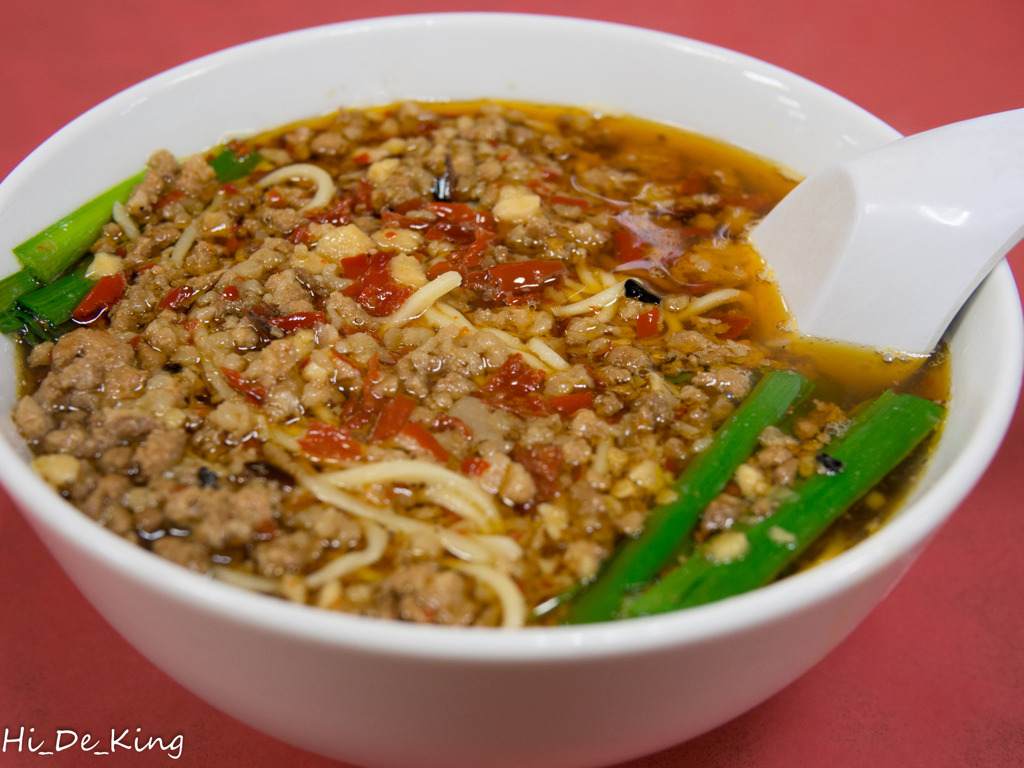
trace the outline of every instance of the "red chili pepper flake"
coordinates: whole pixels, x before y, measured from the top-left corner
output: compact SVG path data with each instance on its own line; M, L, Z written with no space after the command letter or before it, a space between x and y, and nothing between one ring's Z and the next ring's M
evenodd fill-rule
M537 392L543 385L546 373L532 368L525 363L520 353L513 353L481 388L483 394L481 399L493 406L520 415L547 415L547 406L543 397Z
M236 182L227 182L220 187L219 190L222 194L227 195L233 195L238 194L238 187Z
M373 211L372 200L373 187L367 179L361 178L355 184L353 190L352 202L353 207L366 211Z
M426 203L422 198L411 198L409 199L395 204L391 207L394 211L400 214L405 214L410 212L410 211L422 209Z
M311 421L304 436L298 439L298 444L307 455L314 459L325 461L349 461L361 458L362 454L362 447L346 428L319 421Z
M645 259L647 252L647 245L642 238L630 231L623 229L617 229L613 234L613 239L616 259L620 264Z
M289 235L287 239L290 243L297 245L310 245L313 241L313 236L308 226L304 225L300 225L293 230Z
M364 380L363 389L363 404L365 408L371 411L376 411L380 404L382 398L373 392L373 386L377 384L381 379L379 368L379 359L376 353L369 360Z
M268 206L276 208L283 208L287 206L287 202L279 189L273 187L264 194L264 201Z
M367 269L358 276L353 283L341 292L354 299L371 315L377 317L384 317L396 311L413 292L413 288L398 284L393 278L389 267L390 255L379 253L370 257Z
M527 182L526 186L539 196L542 197L547 197L553 193L553 186L540 179L534 179Z
M548 496L558 496L562 494L562 489L558 481L564 462L561 446L546 444L544 445L534 445L527 448L521 445L517 445L513 452L513 458L522 465L530 473L542 494Z
M127 282L121 273L101 277L83 298L72 313L72 319L76 322L82 324L89 324L96 321L121 299L127 287Z
M427 204L427 209L433 212L440 220L456 223L468 223L478 227L496 230L496 220L490 212L476 209L464 203L448 202L432 202Z
M246 400L255 405L261 404L267 395L266 388L257 382L248 381L241 373L232 369L221 367L221 371L230 387L245 396Z
M727 313L709 313L707 317L719 321L725 325L726 329L717 335L721 338L731 340L740 337L747 329L751 323L751 318Z
M370 267L370 255L365 253L352 256L344 257L340 260L340 264L343 277L354 280L364 273Z
M473 477L477 477L484 473L491 466L489 462L477 456L469 456L460 463L460 471L464 474Z
M461 272L480 263L489 245L497 239L497 233L481 228L476 230L473 241L463 248L451 254L451 258L459 265Z
M564 267L561 261L553 260L530 260L493 265L487 269L470 272L466 276L466 286L482 292L484 301L493 302L497 301L507 304L521 303L558 279L564 272Z
M363 410L355 413L345 420L343 424L344 428L354 432L367 426L373 421L375 414L372 412Z
M428 279L433 279L444 273L452 271L457 271L454 265L449 260L443 260L436 263L427 270L426 275Z
M238 287L233 285L229 285L222 289L221 296L225 301L234 301L238 299L240 295Z
M340 199L338 203L329 209L318 213L313 213L308 216L310 221L320 223L329 223L338 226L342 226L350 223L353 200L350 196L345 196Z
M434 223L425 219L412 217L408 216L393 209L381 211L381 223L384 228L424 230L430 227Z
M260 521L256 529L256 537L260 540L266 541L272 539L278 535L279 531L277 523L272 517L267 517Z
M400 434L410 438L416 442L421 448L432 455L439 463L446 463L448 459L449 455L447 451L427 429L420 422L408 422L401 430Z
M465 422L456 417L445 414L435 414L430 421L430 425L436 430L454 430L459 432L468 440L473 439L473 431Z
M364 151L352 157L352 162L358 165L369 165L372 161L372 157L368 151Z
M159 303L159 308L176 310L180 309L189 303L192 298L198 293L198 289L186 284L184 284L172 289L163 297Z
M186 194L181 190L171 190L157 200L154 206L157 210L167 205L183 198Z
M696 236L687 233L681 227L664 224L658 217L643 213L633 213L623 212L614 216L615 222L621 227L613 236L616 248L616 256L620 263L646 259L661 263L672 262L685 252Z
M657 334L659 330L660 320L660 308L655 306L637 317L636 328L636 333L637 339L643 339Z
M410 397L403 395L398 395L385 403L380 413L369 438L371 442L380 442L391 438L399 434L405 425L416 406L416 402Z
M269 318L269 322L282 330L287 334L300 329L310 329L325 321L325 316L323 312L317 311L311 312L301 312L281 317L275 317Z
M496 394L527 394L542 388L546 373L531 367L524 362L522 354L517 352L509 356L482 387L484 391Z
M356 370L359 370L360 366L356 362L346 355L330 348L330 353L332 357L342 362Z
M577 207L585 210L590 207L590 202L582 198L573 197L558 195L553 195L548 199L548 203L552 205L560 205L572 207Z
M575 392L564 395L555 396L548 399L548 405L552 411L561 415L566 416L570 415L583 408L592 408L595 394L591 391L587 391Z

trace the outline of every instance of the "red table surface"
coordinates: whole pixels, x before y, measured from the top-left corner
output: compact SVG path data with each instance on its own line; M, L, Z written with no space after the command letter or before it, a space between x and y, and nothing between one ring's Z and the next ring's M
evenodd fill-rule
M813 79L867 108L904 133L1024 105L1024 3L1019 0L761 0L749 3L707 0L439 2L429 5L408 0L379 0L373 5L324 0L178 0L174 2L37 0L5 4L0 32L0 104L3 110L0 171L4 176L39 143L82 111L134 82L189 59L237 43L289 30L350 19L415 12L489 10L584 16L668 31L742 51ZM835 652L784 691L747 714L700 738L629 764L629 768L700 766L985 766L1024 766L1024 561L1021 515L1024 420L1019 409L1008 437L982 481L891 595ZM153 667L117 635L80 596L4 495L0 495L0 693L0 766L123 765L324 766L337 764L265 737L208 706ZM43 759L15 740L19 733L53 742L58 729L105 735L113 728L168 738L182 734L182 754L124 752L98 759L73 748ZM1018 274L1024 274L1024 247L1009 256Z

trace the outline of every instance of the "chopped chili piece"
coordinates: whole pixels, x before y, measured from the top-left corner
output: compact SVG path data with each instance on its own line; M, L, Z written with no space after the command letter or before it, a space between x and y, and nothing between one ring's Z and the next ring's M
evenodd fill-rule
M660 315L660 309L657 305L637 317L636 333L638 339L646 338L657 334L659 329Z
M545 378L545 373L531 367L524 362L522 354L514 353L508 357L505 361L484 385L482 389L487 392L497 394L520 395L534 392L542 386Z
M564 273L564 267L561 261L549 260L530 260L517 262L508 262L492 266L486 269L474 271L466 275L466 285L484 294L485 300L497 300L510 304L527 295L537 293Z
M462 473L472 477L476 477L481 475L491 466L489 462L477 456L469 456L460 463L460 469Z
M447 451L427 429L420 422L409 422L402 428L400 433L414 440L423 449L432 455L439 463L446 463L448 459L449 455Z
M252 382L244 378L242 374L232 369L222 367L221 371L230 387L244 395L247 401L255 405L259 405L266 398L267 394L266 388L257 382Z
M369 360L364 380L363 389L363 405L367 410L376 411L381 403L381 398L373 392L373 386L380 382L379 361L378 355L375 352Z
M467 439L473 439L473 433L471 429L465 422L458 418L447 414L437 414L431 418L429 423L434 429L441 430L455 430L461 433Z
M645 259L647 252L647 245L642 238L630 231L623 229L616 229L613 236L616 258L619 263L627 263Z
M357 181L353 189L352 200L352 208L368 212L373 210L372 201L373 186L364 178Z
M575 392L564 395L555 396L548 399L548 405L552 411L561 415L570 415L581 409L592 407L594 399L594 392L588 391Z
M718 335L724 339L735 339L740 337L747 329L751 323L751 319L747 317L726 313L709 313L707 317L720 321L726 326L726 330Z
M482 399L492 406L522 415L546 415L548 410L544 398L537 392L543 385L546 373L532 368L525 363L520 353L513 353L482 387Z
M313 236L308 226L302 225L295 228L289 235L287 239L290 242L297 245L309 245L313 243Z
M558 479L564 463L561 446L544 444L526 447L521 444L517 444L513 452L513 458L525 467L536 483L539 491L547 496L554 497L560 496L562 492Z
M308 214L309 221L320 223L329 223L338 226L343 226L350 222L353 201L351 197L345 196L340 199L333 207L324 211Z
M159 308L177 310L182 308L186 305L197 295L199 291L191 285L183 284L172 289L165 295L159 303Z
M483 227L492 230L496 230L496 221L490 212L475 209L464 203L442 202L432 202L427 204L427 208L436 214L440 219L454 223L468 223L478 227Z
M359 443L347 429L319 421L311 421L308 426L305 435L297 441L303 451L312 458L327 461L349 461L360 458L362 454L362 449Z
M452 255L457 264L464 270L479 264L489 245L496 240L497 234L491 231L481 228L475 231L474 238L472 242Z
M284 208L288 203L279 189L273 187L264 194L264 201L268 206L276 208Z
M561 205L565 206L578 207L585 210L590 207L590 202L582 198L572 197L560 195L553 195L548 198L548 203L552 205Z
M344 294L354 299L372 316L383 317L395 312L413 292L413 288L398 284L394 279L389 267L390 255L379 253L371 256L366 270L357 276L353 284L342 290Z
M154 204L154 208L159 209L171 203L181 199L186 195L182 190L170 190Z
M72 313L72 318L76 323L87 324L94 322L122 298L127 286L125 278L121 273L101 277L91 289L86 294Z
M458 271L450 261L446 260L442 260L430 267L427 271L426 275L428 279L433 279L444 273L452 271Z
M404 395L398 395L385 403L370 435L371 442L379 442L393 437L399 433L405 425L416 406L416 402L411 397Z
M340 260L340 264L343 276L349 279L354 279L360 276L369 268L370 262L369 254L359 254L352 256L344 257Z
M286 316L269 318L269 322L282 330L286 333L291 333L300 329L307 329L315 327L316 325L325 321L325 316L323 312L317 311L313 312L304 312L296 313Z

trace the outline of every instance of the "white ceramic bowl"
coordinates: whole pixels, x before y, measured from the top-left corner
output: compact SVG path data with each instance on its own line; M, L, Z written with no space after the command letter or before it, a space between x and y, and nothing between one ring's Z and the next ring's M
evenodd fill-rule
M1005 433L1019 392L1023 343L1020 300L1005 262L985 282L952 329L953 403L943 435L926 476L897 519L875 536L823 566L753 593L677 614L603 625L499 631L413 626L335 614L281 602L203 579L132 546L74 511L28 470L28 454L7 418L2 420L0 477L40 536L87 598L125 638L174 679L225 712L284 741L356 764L371 766L593 766L618 762L686 740L736 717L786 686L836 646L887 592L984 471ZM399 17L328 26L266 39L197 60L133 87L80 117L32 153L0 186L0 274L14 270L10 247L141 166L152 149L166 147L179 156L207 148L224 138L353 105L388 103L401 98L442 99L487 97L606 107L674 123L745 147L804 174L898 136L891 128L836 95L787 72L739 54L665 34L602 23L534 16L470 14ZM0 410L10 411L17 384L12 365L0 371Z

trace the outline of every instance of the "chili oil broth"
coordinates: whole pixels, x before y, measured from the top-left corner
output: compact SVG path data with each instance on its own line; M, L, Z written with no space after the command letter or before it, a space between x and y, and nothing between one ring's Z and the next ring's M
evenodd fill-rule
M591 267L640 278L659 295L700 294L709 286L737 288L751 298L727 307L724 314L747 323L738 337L762 359L761 367L793 367L819 384L817 394L847 409L889 387L941 401L948 397L948 361L943 353L929 360L893 358L874 351L804 340L797 336L767 269L745 239L749 228L797 183L793 176L750 154L685 131L629 117L597 115L563 107L477 102L427 104L421 121L396 120L397 106L347 111L240 140L239 146L257 150L269 148L288 150L294 162L312 162L304 144L293 140L298 132L332 130L359 133L361 145L371 146L401 136L427 136L446 120L496 110L544 134L559 137L561 171L556 193L581 199L587 212L604 211L611 227L636 228L632 251L610 246L597 254ZM839 552L869 534L893 512L917 473L934 437L844 518L805 558L805 564ZM517 580L531 609L550 600L572 585L563 578L552 578L534 563ZM351 153L315 158L336 180L340 189L365 175L366 163ZM533 510L506 518L506 533L521 541L535 538L539 523ZM300 515L314 500L289 488L286 474L279 478L287 515ZM592 169L613 166L628 180L613 191L593 182ZM378 563L356 574L369 585L384 578L395 556L391 549ZM546 286L538 305L556 306L574 299L568 285ZM251 571L245 546L218 552L217 561ZM403 505L411 494L401 488L371 491L371 501ZM658 363L659 343L668 329L664 325L656 335L639 341ZM562 242L537 244L535 256L543 259L565 252ZM621 536L606 529L590 532L609 547ZM37 375L28 366L22 384L29 395L38 384ZM210 447L200 460L217 461L223 448ZM496 623L494 606L483 611L479 623ZM252 476L224 478L233 484L253 481ZM556 611L536 621L547 624L558 619ZM455 308L468 310L469 304L453 299ZM452 199L458 200L467 191L455 188ZM665 376L688 374L668 367ZM501 225L498 235L505 237L509 227ZM440 177L446 168L431 169Z

